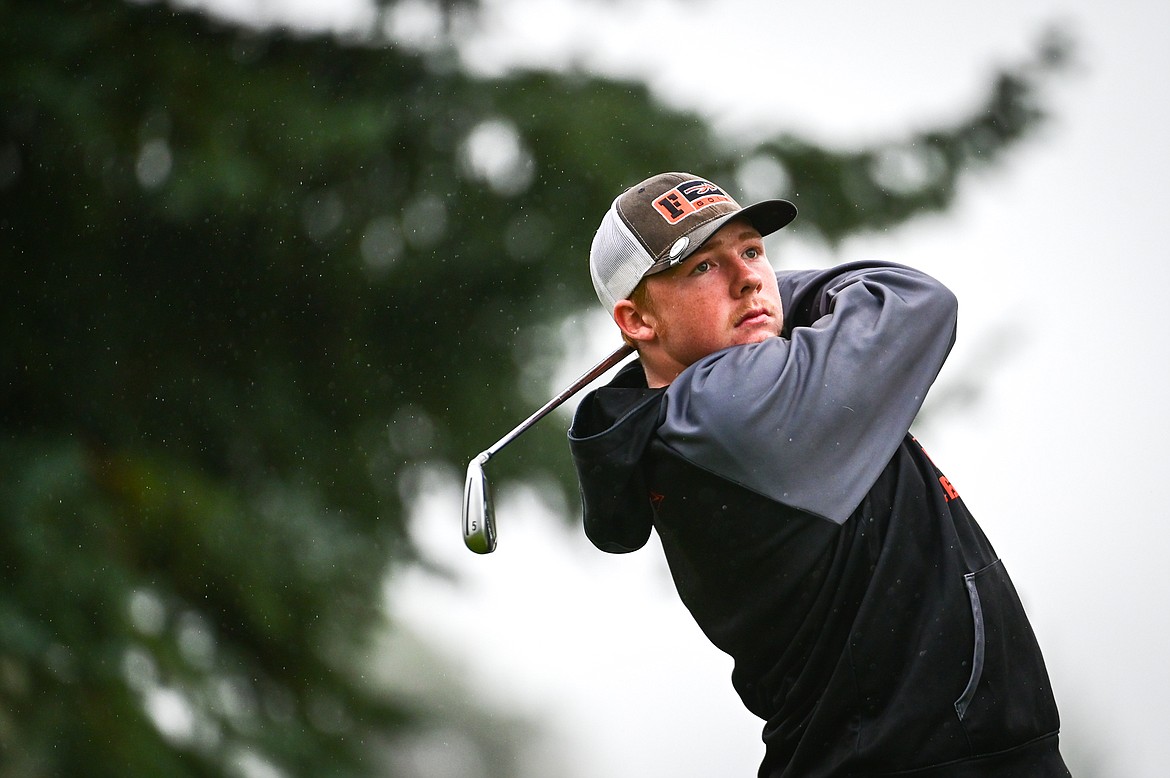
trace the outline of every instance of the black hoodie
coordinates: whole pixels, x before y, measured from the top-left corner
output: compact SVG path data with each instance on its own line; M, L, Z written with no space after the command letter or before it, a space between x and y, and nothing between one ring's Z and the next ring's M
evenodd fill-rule
M1058 716L1040 650L1007 572L954 488L907 431L954 342L957 304L951 292L930 277L902 266L873 263L777 274L786 320L782 337L719 351L690 366L666 388L649 389L639 362L631 363L608 385L585 396L568 435L580 482L586 535L602 550L618 553L636 550L657 530L680 596L709 639L734 659L733 684L747 708L765 720L762 777L879 776L1068 776L1057 746Z

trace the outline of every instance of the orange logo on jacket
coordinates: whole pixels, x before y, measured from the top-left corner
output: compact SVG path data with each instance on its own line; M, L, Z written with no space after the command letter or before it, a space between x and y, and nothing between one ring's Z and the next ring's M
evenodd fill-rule
M911 439L920 449L935 468L938 473L938 481L945 495L947 503L961 496L946 476L941 474L931 458L919 441L911 435Z

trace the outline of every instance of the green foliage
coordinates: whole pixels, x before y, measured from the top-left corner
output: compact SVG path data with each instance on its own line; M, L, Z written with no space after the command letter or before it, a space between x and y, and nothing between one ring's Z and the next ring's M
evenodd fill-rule
M788 173L805 225L830 241L947 206L965 166L994 161L1041 118L1036 92L1051 56L998 77L986 102L960 122L858 152L834 152L791 136L728 153L698 119L657 106L643 85L525 72L493 81L473 80L440 55L426 57L379 41L351 42L242 30L160 5L58 0L1 0L0 51L0 529L0 776L220 776L257 757L295 775L394 775L384 755L395 735L433 725L436 712L367 681L364 657L383 622L378 590L390 568L413 562L405 521L413 469L463 463L530 410L520 397L516 342L532 327L595 305L583 260L597 219L619 188L663 168L688 169L729 181L746 159L771 158ZM564 461L562 432L549 428L525 443L538 455L500 464L503 472L531 472L530 461ZM484 745L484 758L503 776L507 759Z

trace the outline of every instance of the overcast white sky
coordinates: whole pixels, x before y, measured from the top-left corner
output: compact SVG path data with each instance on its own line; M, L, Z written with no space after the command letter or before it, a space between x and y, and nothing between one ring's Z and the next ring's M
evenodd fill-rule
M1161 778L1170 760L1167 647L1170 577L1164 573L1170 518L1158 486L1170 468L1168 390L1170 256L1163 235L1170 206L1170 96L1170 4L1156 0L992 0L962 4L915 0L725 0L719 3L490 0L487 31L466 49L471 64L486 72L517 65L579 64L610 74L643 76L671 103L702 109L732 134L789 128L841 145L886 137L957 114L976 100L992 66L1024 56L1048 22L1066 21L1079 40L1081 65L1052 91L1056 120L1000 168L968 177L957 209L888 235L852 241L831 259L800 242L799 226L769 246L779 266L868 258L904 261L937 275L956 291L961 303L959 341L939 383L981 358L980 345L1006 325L1016 346L988 376L980 405L971 411L936 419L919 436L970 506L1009 567L1034 620L1062 710L1064 752L1098 776ZM575 767L565 778L756 775L761 723L743 710L729 685L730 662L707 643L677 601L656 548L617 558L596 552L579 533L566 529L533 492L499 485L499 551L482 558L463 549L458 529L462 473L449 473L415 511L420 544L461 578L456 586L416 572L389 582L395 611L464 670L490 699L546 721L552 733L544 748ZM346 19L360 18L360 5L299 0L206 0L254 14L292 13L320 25L326 7ZM549 384L546 396L609 349L605 338ZM402 15L400 31L426 39L427 15ZM704 55L694 68L662 67L698 50ZM500 418L500 435L520 419Z

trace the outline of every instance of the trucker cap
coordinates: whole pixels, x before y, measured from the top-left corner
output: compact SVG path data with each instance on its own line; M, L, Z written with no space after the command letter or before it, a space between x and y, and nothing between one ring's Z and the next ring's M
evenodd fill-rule
M599 299L610 313L617 301L628 298L643 277L665 270L682 262L728 221L737 217L745 218L764 236L785 226L795 218L798 209L791 203L780 199L765 200L743 208L721 188L704 178L685 172L669 172L656 175L630 188L616 198L602 220L591 245L590 256L590 274Z

